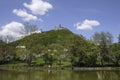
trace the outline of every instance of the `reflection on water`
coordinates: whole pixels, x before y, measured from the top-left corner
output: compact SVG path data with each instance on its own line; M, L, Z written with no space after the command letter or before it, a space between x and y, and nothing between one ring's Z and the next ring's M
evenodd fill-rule
M59 70L55 71L57 70L50 71L46 71L48 70L44 71L40 70L41 71L2 71L4 70L0 71L0 80L120 80L120 72L118 71L68 71L64 70L58 71Z

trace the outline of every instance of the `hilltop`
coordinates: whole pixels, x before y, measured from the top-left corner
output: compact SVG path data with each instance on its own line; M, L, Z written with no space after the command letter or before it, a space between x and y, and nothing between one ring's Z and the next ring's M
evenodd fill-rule
M17 46L26 46L27 49L36 49L35 53L39 53L39 51L43 48L49 48L47 49L51 48L51 45L53 49L55 45L56 46L58 47L61 46L64 48L68 48L74 44L74 42L77 38L84 41L86 40L81 36L75 34L70 31L71 30L65 29L54 29L56 30L52 30L41 33L34 33L23 38L12 43L9 43L14 45Z

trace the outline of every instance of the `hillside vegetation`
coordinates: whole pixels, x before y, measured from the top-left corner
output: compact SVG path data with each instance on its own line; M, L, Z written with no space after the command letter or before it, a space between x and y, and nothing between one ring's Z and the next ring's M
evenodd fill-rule
M94 37L94 39L97 34L101 35L101 37L99 41L87 40L81 35L78 35L71 32L70 30L66 29L61 29L59 30L52 30L41 33L33 33L24 37L21 39L7 44L1 41L0 42L0 64L3 65L12 65L17 66L21 65L38 66L51 66L55 67L74 66L111 66L115 65L119 66L120 60L120 54L119 47L120 47L119 43L111 44L109 46L108 41L110 40L103 35L109 33L97 33Z

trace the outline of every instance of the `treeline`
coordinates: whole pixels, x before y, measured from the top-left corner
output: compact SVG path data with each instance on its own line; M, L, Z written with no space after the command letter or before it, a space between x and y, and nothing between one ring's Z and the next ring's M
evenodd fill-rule
M14 42L6 43L1 39L0 42L0 63L1 65L12 64L17 64L18 66L24 63L24 65L35 66L51 66L55 67L68 66L108 66L119 66L120 64L120 36L119 34L118 41L119 42L113 43L113 37L111 33L107 32L103 32L97 33L97 32L93 35L91 40L86 40L86 38L81 35L77 35L68 30L68 29L59 27L61 28L41 33L36 33L26 36L23 38ZM28 25L26 26L32 26L30 25L26 24ZM35 30L34 31L37 29L34 27Z

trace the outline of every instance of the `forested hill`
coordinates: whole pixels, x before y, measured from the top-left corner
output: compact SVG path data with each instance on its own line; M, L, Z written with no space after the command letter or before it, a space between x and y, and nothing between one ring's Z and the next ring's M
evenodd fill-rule
M34 33L30 35L26 36L23 38L17 41L13 42L7 45L11 46L9 47L14 46L13 52L11 51L13 53L10 53L8 54L15 55L15 58L18 58L20 60L26 60L27 58L29 66L33 60L33 59L29 57L34 56L34 59L43 59L45 63L45 65L48 64L52 65L53 64L63 64L60 62L66 62L70 64L71 64L71 59L76 59L74 58L78 59L76 62L75 60L75 64L78 63L79 60L82 56L78 56L81 55L83 55L86 50L89 49L87 43L88 45L88 43L82 35L78 35L71 32L70 30L66 29L60 29L56 30L52 30L40 33ZM26 56L26 52L28 56L28 58L22 56ZM20 49L20 47L24 48L25 49ZM75 57L72 56L74 55ZM73 61L72 63L74 63ZM74 54L71 54L72 53ZM77 53L79 54L76 54Z
M9 43L14 45L17 46L26 46L27 49L30 49L36 53L39 53L40 50L42 49L42 50L47 48L47 49L51 48L53 49L57 47L57 48L59 47L64 48L68 48L76 43L74 42L77 41L81 41L81 43L86 42L84 38L82 36L78 35L75 34L70 31L71 30L66 29L63 29L59 30L52 30L41 33L35 33L27 36L19 40L12 43Z
M82 35L78 35L73 33L69 30L65 28L61 28L63 29L58 29L47 31L40 33L32 33L22 38L21 39L7 44L1 41L0 42L0 64L11 63L13 63L12 64L16 62L16 63L20 62L20 64L24 62L26 66L26 62L29 65L41 65L43 66L50 65L54 67L59 66L119 66L120 62L120 42L113 44L112 42L112 38L111 34L107 32L95 33L94 37L93 35L94 40L86 40Z

